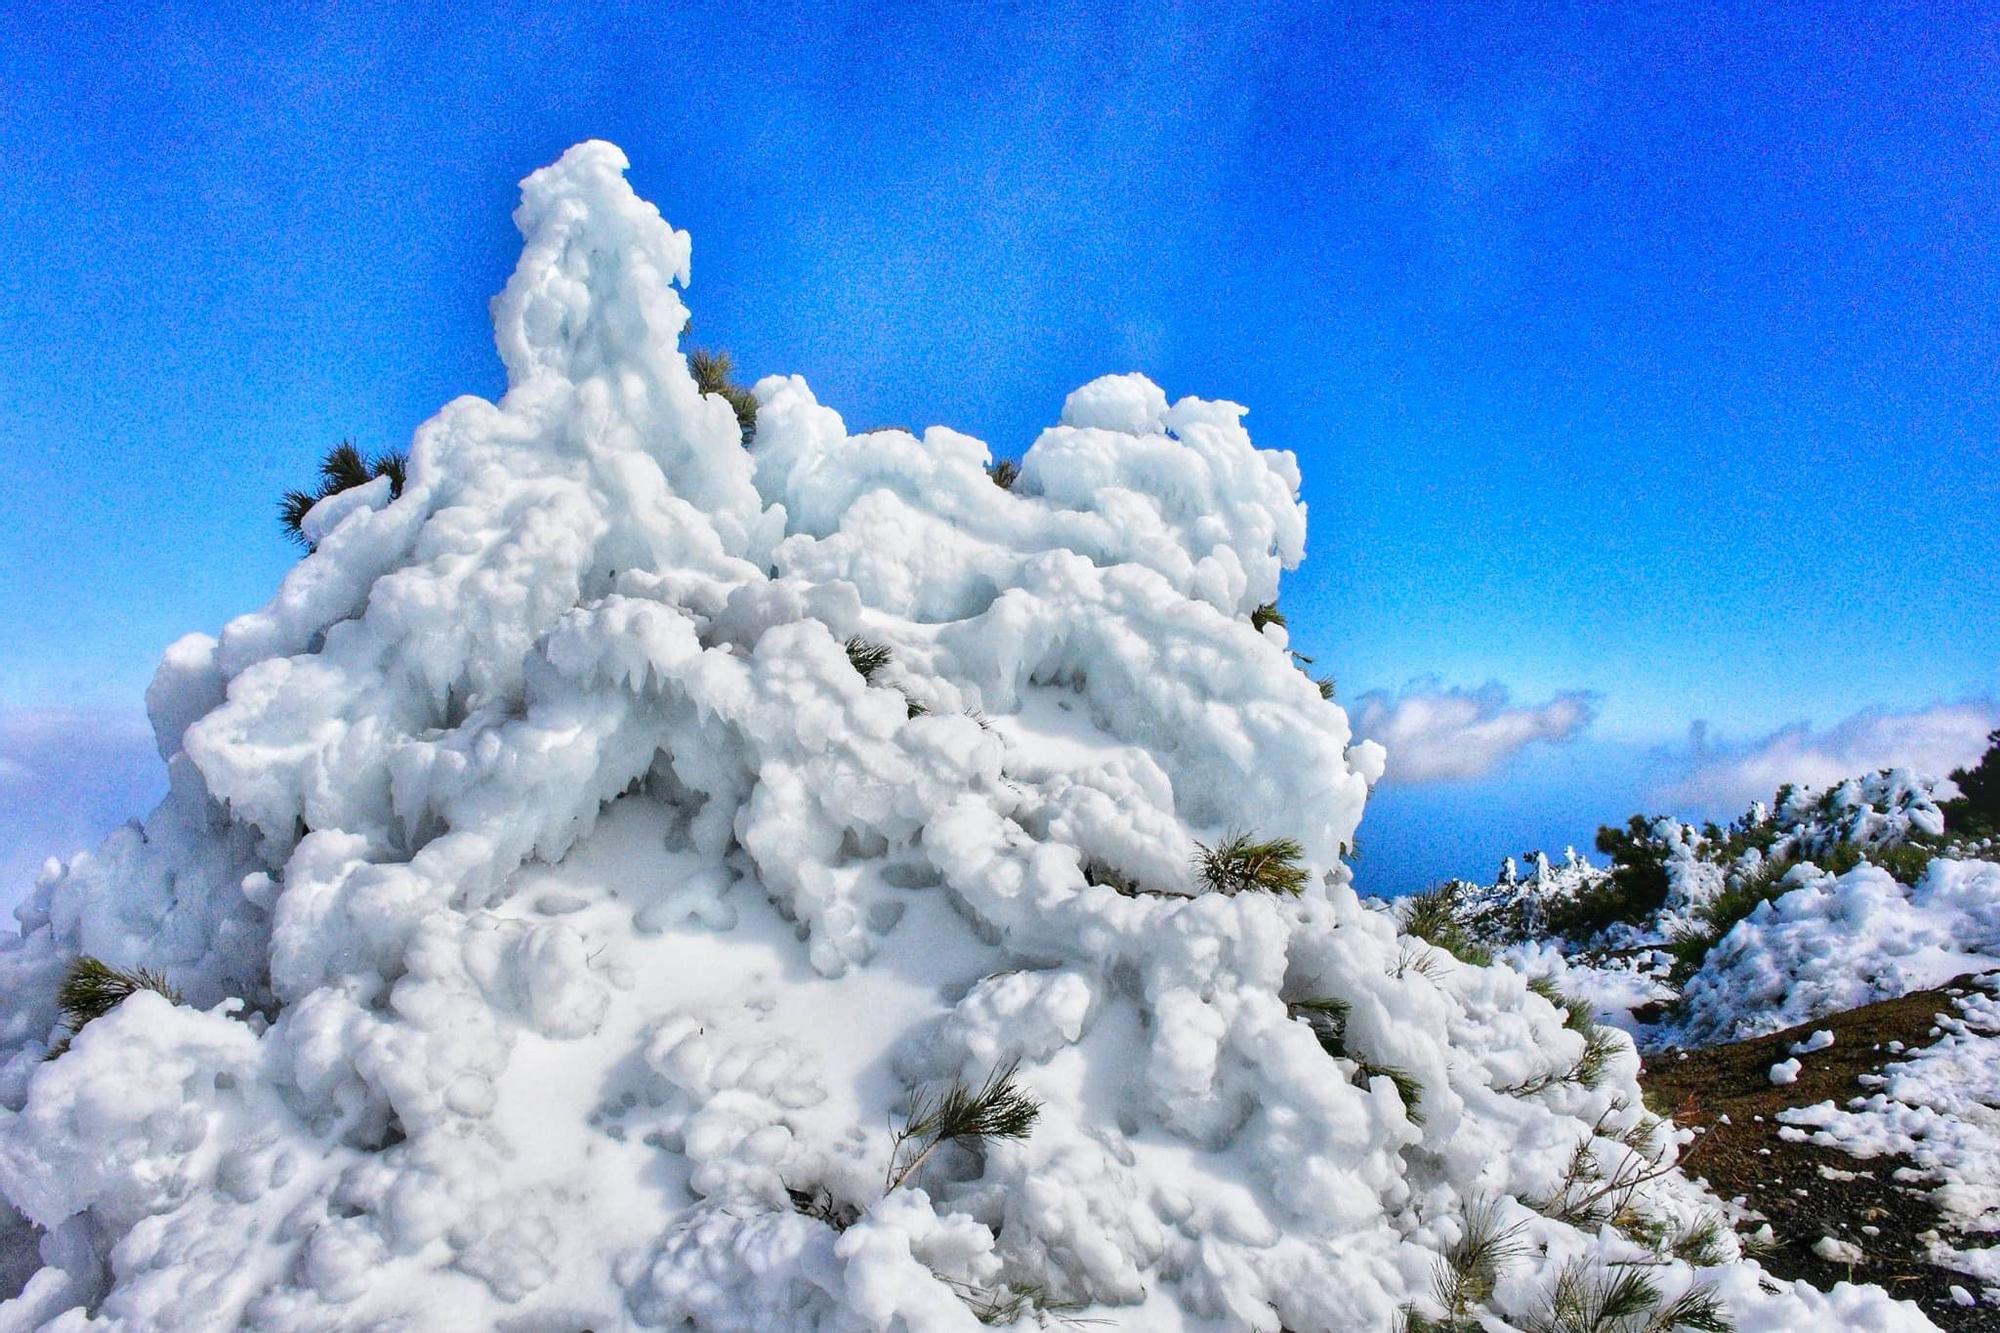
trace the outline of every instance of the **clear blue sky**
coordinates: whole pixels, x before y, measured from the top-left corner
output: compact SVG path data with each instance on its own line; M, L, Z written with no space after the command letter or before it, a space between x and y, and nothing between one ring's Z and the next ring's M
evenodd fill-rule
M691 299L701 340L730 346L748 372L802 371L852 425L949 423L1018 454L1078 382L1139 368L1169 389L1247 402L1259 441L1300 454L1312 516L1311 557L1284 594L1300 643L1338 674L1343 698L1432 676L1447 686L1504 685L1518 704L1589 689L1602 710L1581 742L1473 780L1383 793L1369 872L1406 881L1623 815L1695 721L1745 743L1785 725L2000 695L2000 26L1975 7L1600 7L855 7L816 4L758 10L365 5L275 22L259 7L9 6L0 25L0 543L0 708L132 711L163 645L263 602L290 561L272 506L332 441L395 446L450 396L501 388L485 307L513 264L516 181L581 137L610 137L631 154L635 185L696 241Z

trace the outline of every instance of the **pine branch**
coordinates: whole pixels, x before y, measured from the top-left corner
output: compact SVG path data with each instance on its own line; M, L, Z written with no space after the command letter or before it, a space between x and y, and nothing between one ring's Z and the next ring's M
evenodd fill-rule
M844 647L850 664L865 681L872 683L876 673L893 659L891 649L886 645L855 636L846 640Z
M1243 891L1258 890L1295 895L1301 893L1311 877L1303 861L1304 849L1297 840L1285 837L1257 840L1246 834L1234 834L1213 848L1201 843L1194 864L1197 875L1211 890L1232 895Z
M914 1096L904 1129L896 1135L884 1193L892 1192L910 1178L943 1143L975 1144L991 1139L1018 1139L1027 1137L1040 1114L1041 1102L1015 1085L1018 1060L995 1068L976 1091L956 1077L939 1093L924 1088ZM905 1164L901 1162L905 1146L914 1143L920 1146Z
M150 990L160 994L176 1005L184 1003L183 997L163 973L143 968L128 971L111 966L92 956L82 954L72 962L57 992L58 1007L72 1037L90 1022L108 1013L138 990ZM70 1038L65 1038L44 1057L53 1059L68 1049Z

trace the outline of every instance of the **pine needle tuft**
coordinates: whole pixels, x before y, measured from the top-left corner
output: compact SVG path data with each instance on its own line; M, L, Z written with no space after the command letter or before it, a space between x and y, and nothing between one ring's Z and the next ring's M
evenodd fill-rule
M1018 1060L996 1067L978 1089L972 1089L956 1077L940 1092L923 1089L914 1096L905 1128L897 1135L885 1194L900 1186L945 1142L971 1145L994 1139L1027 1138L1042 1111L1040 1101L1020 1088L1015 1081ZM913 1143L921 1146L903 1163L905 1146Z
M1286 618L1274 601L1260 605L1254 609L1250 617L1251 626L1261 633L1267 626L1274 625L1283 628L1287 626Z
M851 665L865 681L872 683L877 672L891 661L892 655L891 649L886 645L855 636L846 640L844 648Z
M1228 895L1254 890L1295 895L1302 892L1309 880L1309 871L1303 863L1304 849L1296 839L1286 837L1258 840L1246 834L1234 834L1213 848L1201 843L1193 865L1197 875L1211 890Z
M108 1013L129 996L140 990L149 990L159 993L176 1005L185 1002L180 993L163 974L149 969L126 970L114 967L92 956L84 955L73 961L60 986L57 997L63 1018L73 1035L90 1022Z
M1499 1203L1491 1198L1474 1201L1464 1214L1461 1235L1442 1255L1433 1282L1434 1295L1453 1328L1470 1319L1474 1307L1491 1298L1501 1270L1524 1252L1523 1225L1501 1226Z
M688 367L701 394L721 397L730 405L738 420L743 444L748 445L754 436L757 418L757 402L752 392L733 380L734 366L732 355L725 350L712 351L695 347L687 353Z
M1002 489L1011 490L1018 479L1020 471L1019 465L1015 461L1008 459L1000 459L994 461L987 469L990 479Z
M400 452L386 452L367 460L350 441L343 441L326 453L319 465L319 483L314 490L291 490L282 496L279 508L281 525L292 539L310 549L311 544L304 535L304 519L315 504L331 495L366 484L380 477L389 478L391 500L401 497L407 477L407 455Z

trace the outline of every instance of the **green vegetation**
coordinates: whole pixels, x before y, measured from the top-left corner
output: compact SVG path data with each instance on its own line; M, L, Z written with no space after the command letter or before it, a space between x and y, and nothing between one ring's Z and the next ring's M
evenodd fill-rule
M1194 863L1197 876L1210 890L1226 894L1255 890L1294 895L1301 893L1309 879L1302 846L1297 840L1284 837L1260 840L1246 834L1233 834L1214 848L1201 843Z
M1960 797L1941 805L1948 830L1962 837L1982 838L2000 835L2000 729L1988 736L1989 748L1973 768L1954 770L1950 776L1961 792Z
M1284 629L1287 625L1286 618L1274 601L1260 605L1250 615L1250 622L1253 628L1261 632L1269 625L1275 625Z
M844 648L851 665L865 681L872 683L877 672L892 660L892 650L886 645L855 636L846 640Z
M1529 989L1542 996L1564 1013L1564 1026L1584 1038L1584 1049L1570 1065L1545 1072L1499 1090L1510 1095L1530 1096L1556 1086L1571 1085L1593 1088L1600 1086L1621 1046L1613 1032L1598 1024L1585 1001L1564 995L1546 976L1528 981Z
M1522 1225L1502 1227L1497 1201L1476 1200L1465 1213L1459 1238L1441 1255L1433 1279L1433 1299L1444 1312L1442 1319L1424 1315L1413 1308L1404 1309L1404 1324L1409 1333L1476 1333L1482 1326L1475 1314L1476 1307L1491 1299L1502 1269L1527 1251Z
M1748 918L1764 903L1776 900L1792 887L1786 877L1799 865L1810 865L1831 874L1843 874L1864 864L1879 867L1900 883L1913 886L1941 850L1940 841L1918 834L1891 846L1871 847L1852 841L1842 841L1813 856L1772 855L1753 862L1749 867L1729 872L1723 891L1696 911L1697 925L1667 942L1675 961L1669 978L1677 985L1684 984L1699 968L1716 945L1741 921Z
M1406 932L1450 953L1461 961L1477 967L1492 963L1492 951L1475 937L1458 918L1460 887L1456 882L1448 882L1411 897L1403 925Z
M1674 1330L1693 1330L1697 1333L1729 1333L1735 1326L1714 1289L1697 1284L1669 1303L1656 1282L1642 1271L1626 1264L1596 1266L1583 1259L1573 1259L1563 1266L1544 1300L1543 1309L1526 1323L1532 1333L1670 1333Z
M363 456L351 442L343 440L322 459L319 469L319 482L313 490L293 490L285 494L280 503L280 522L292 539L310 549L303 527L305 517L315 504L331 495L366 484L380 477L389 478L391 499L400 497L406 480L407 456L397 452L385 453L370 459Z
M128 970L117 968L89 955L82 955L73 961L58 989L57 1003L72 1038L92 1021L108 1013L140 989L157 992L176 1005L184 1002L182 995L162 973L143 968ZM54 1059L67 1051L71 1038L66 1038L49 1050L45 1058Z
M895 1136L885 1193L891 1192L908 1180L941 1145L948 1142L971 1146L993 1139L1026 1139L1040 1114L1041 1102L1019 1088L1015 1081L1017 1062L1010 1062L995 1069L978 1089L972 1089L956 1077L938 1094L923 1089L914 1096L905 1128Z
M1670 888L1665 866L1668 847L1652 833L1652 822L1646 816L1633 815L1624 830L1609 826L1599 828L1595 846L1612 860L1611 874L1603 882L1548 905L1548 930L1578 940L1589 939L1616 923L1639 924L1649 920L1665 902Z
M1017 462L1007 459L997 459L986 469L991 480L1002 489L1012 490L1021 473Z
M1420 1108L1423 1091L1422 1082L1407 1070L1374 1062L1350 1048L1346 1029L1352 1005L1338 998L1311 998L1287 1004L1290 1016L1303 1022L1310 1028L1321 1047L1331 1057L1351 1061L1356 1067L1353 1081L1364 1087L1375 1077L1387 1077L1402 1101L1407 1115L1412 1122L1422 1124L1424 1118Z
M747 388L734 381L734 360L728 351L693 348L686 353L688 366L699 390L705 395L720 396L732 407L739 424L742 442L747 446L754 437L758 407L755 397Z

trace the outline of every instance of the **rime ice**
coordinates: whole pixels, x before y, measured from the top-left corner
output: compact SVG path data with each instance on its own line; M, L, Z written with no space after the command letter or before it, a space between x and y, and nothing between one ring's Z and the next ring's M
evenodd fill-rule
M698 393L679 348L691 244L627 187L618 149L589 142L523 183L523 258L492 310L509 389L499 404L461 397L417 431L405 490L315 508L316 545L263 610L172 646L147 699L173 786L154 815L42 881L0 954L0 1269L25 1284L0 1311L5 1326L451 1328L968 1329L1007 1292L1031 1291L1122 1328L1381 1329L1429 1292L1436 1259L1475 1200L1494 1199L1535 1241L1494 1293L1494 1319L1525 1317L1564 1260L1630 1257L1631 1242L1549 1221L1518 1201L1551 1188L1580 1142L1614 1158L1643 1118L1628 1048L1601 1085L1505 1093L1577 1055L1558 1011L1509 970L1465 967L1407 938L1356 899L1341 861L1383 757L1247 617L1305 552L1294 459L1253 445L1239 409L1116 375L1078 389L1003 491L982 443L944 428L853 437L800 379L766 378L750 450L726 401ZM889 1132L916 1089L1011 1062L1045 1109L1028 1139L942 1151L908 1184L884 1195ZM1922 1327L1874 1289L1763 1288L1750 1262L1706 1272L1746 1329ZM166 970L189 1002L137 995L48 1062L57 978L77 953ZM1189 868L1197 844L1241 831L1298 840L1315 874L1302 896L1201 894ZM1287 1006L1305 998L1346 1003L1346 1056L1330 1055ZM1672 1176L1649 1186L1647 1206L1685 1217L1701 1200ZM852 635L887 645L891 662L864 682L842 649ZM794 1203L821 1191L855 1216L843 1230ZM1696 1277L1672 1260L1654 1271L1670 1295Z

